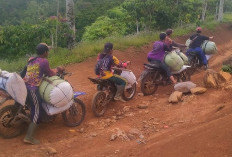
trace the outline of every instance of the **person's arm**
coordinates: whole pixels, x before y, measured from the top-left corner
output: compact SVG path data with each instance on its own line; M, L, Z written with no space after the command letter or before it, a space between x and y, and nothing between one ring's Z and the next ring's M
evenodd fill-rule
M51 69L49 63L47 59L46 58L43 62L43 66L41 67L44 74L50 77L56 75L57 71L57 69Z
M114 55L113 58L112 56L113 62L115 65L119 65L120 63L120 62Z
M179 47L188 47L184 44L176 43L175 41L172 41L172 46Z

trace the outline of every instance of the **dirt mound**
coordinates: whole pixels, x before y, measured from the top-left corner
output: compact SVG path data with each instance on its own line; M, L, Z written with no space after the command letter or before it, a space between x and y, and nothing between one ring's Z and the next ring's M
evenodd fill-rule
M94 156L98 157L147 156L172 157L176 156L181 157L191 156L206 157L232 156L232 133L231 135L232 127L231 123L232 118L231 91L227 91L220 89L208 89L207 92L201 95L187 95L183 96L183 101L175 105L169 104L168 99L169 95L174 91L173 86L163 86L159 87L155 95L145 97L136 95L134 99L126 103L112 102L109 106L104 116L99 118L94 117L90 107L93 94L96 92L96 87L86 77L95 77L93 68L97 58L90 58L85 62L68 66L66 69L74 74L67 78L74 87L76 91L84 91L88 95L79 97L86 104L87 110L86 118L81 126L73 128L64 127L61 117L57 117L55 123L41 124L37 133L37 137L42 143L38 146L30 146L23 143L22 140L25 134L13 139L0 139L0 157L11 156L49 156L75 156L82 157ZM221 68L222 62L231 55L232 47L232 40L231 36L232 32L228 25L222 25L213 31L204 30L203 33L209 36L214 36L214 41L217 45L218 49L218 53L211 58L209 62L209 67L217 71ZM130 48L123 52L115 50L114 53L120 60L129 60L133 63L130 68L138 78L143 70L143 63L146 62L146 55L152 48L152 43L141 48ZM200 86L203 85L202 79L205 72L202 68L192 78L193 82ZM177 37L175 42L184 43L189 36ZM139 109L137 105L145 105L146 109ZM139 86L137 91L140 92Z

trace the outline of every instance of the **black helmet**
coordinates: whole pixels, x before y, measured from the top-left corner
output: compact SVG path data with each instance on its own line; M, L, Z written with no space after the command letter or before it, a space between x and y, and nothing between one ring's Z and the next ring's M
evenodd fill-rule
M104 53L109 53L113 48L113 44L111 43L105 43L104 48Z
M167 34L165 32L161 32L160 35L160 40L164 40L166 38Z

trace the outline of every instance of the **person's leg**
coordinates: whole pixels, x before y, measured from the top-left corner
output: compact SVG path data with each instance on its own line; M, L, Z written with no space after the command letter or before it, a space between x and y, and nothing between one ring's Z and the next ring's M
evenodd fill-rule
M123 93L127 82L126 79L125 79L122 77L118 75L114 74L115 75L110 78L109 79L109 80L114 82L116 84L117 90L116 94L115 95L114 100L119 100L123 102L127 102L122 98L122 95Z
M26 143L33 144L39 144L40 142L34 138L34 134L38 125L38 124L40 120L40 111L42 107L42 100L39 94L39 90L38 89L36 90L28 90L28 99L30 104L31 122L28 129L27 133L24 139L25 144Z
M173 84L177 84L175 83L177 82L171 74L171 72L168 66L164 63L160 62L160 65L162 69L166 72L166 74L170 80L171 80Z
M207 59L204 52L203 51L200 47L199 47L195 48L195 49L200 57L203 64L206 65L207 65L208 61L207 63Z

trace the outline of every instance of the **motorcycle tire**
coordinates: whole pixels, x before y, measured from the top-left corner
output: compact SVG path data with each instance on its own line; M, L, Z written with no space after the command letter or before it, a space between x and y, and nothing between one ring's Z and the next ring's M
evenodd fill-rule
M79 126L81 124L85 117L86 112L86 108L84 103L80 100L76 98L75 100L74 98L74 102L71 107L67 110L63 112L62 111L62 116L65 123L65 125L70 126L68 127L72 127Z
M141 90L145 97L145 95L151 95L155 93L158 87L158 84L156 83L156 79L159 74L158 75L158 71L154 72L150 72L146 74L141 81Z
M106 106L107 107L105 103L106 96L105 92L101 91L99 91L96 93L95 94L93 98L91 108L92 106L92 110L95 116L98 117L103 116L106 110Z
M189 65L192 67L188 70L190 75L193 75L196 71L199 66L200 62L197 56L194 57L190 60Z
M19 136L23 131L25 127L24 122L20 119L19 118L19 123L16 125L12 125L11 122L15 117L17 113L18 109L19 108L15 105L10 105L3 107L0 111L0 135L4 138L13 138Z
M131 88L125 89L122 95L123 99L127 101L131 100L134 96L136 92L136 83L134 83Z

